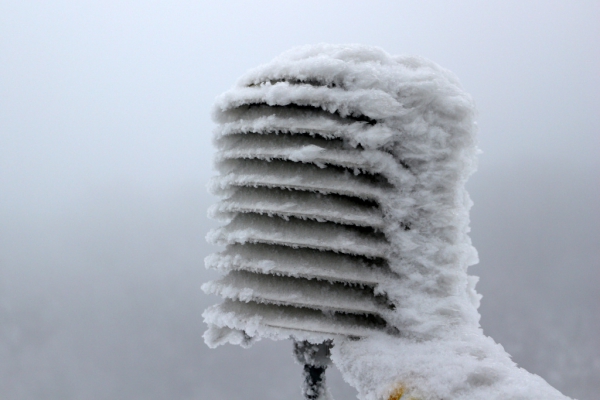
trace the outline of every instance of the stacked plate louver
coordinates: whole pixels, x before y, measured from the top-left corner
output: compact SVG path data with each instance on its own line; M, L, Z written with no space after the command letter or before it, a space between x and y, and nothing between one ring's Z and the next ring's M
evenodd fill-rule
M386 233L389 228L385 208L393 206L394 195L402 189L397 186L413 177L393 150L380 145L394 135L393 130L376 119L378 97L359 92L353 94L333 77L308 76L300 64L300 73L275 69L272 74L267 70L221 96L217 103L215 119L219 124L215 136L217 177L211 182L211 191L222 199L209 210L211 217L224 221L225 225L208 234L210 243L226 246L224 250L207 258L206 266L227 273L220 279L203 285L205 292L225 297L224 303L209 308L203 315L210 328L204 337L211 347L227 342L245 345L258 336L279 339L292 337L317 343L342 335L360 337L376 330L396 331L385 318L396 308L380 288L400 278L389 269L389 257L393 256ZM395 221L393 229L410 230L410 221ZM361 97L368 115L355 105Z
M393 278L387 264L388 242L382 231L383 218L378 199L393 188L383 171L370 161L371 153L336 136L335 132L351 125L368 126L375 122L356 118L341 117L313 107L291 105L280 107L257 102L232 109L231 117L237 120L223 126L216 140L219 176L213 181L213 191L224 198L210 210L213 217L226 220L228 224L208 234L210 242L226 246L225 250L207 258L207 266L228 272L219 280L204 285L205 291L223 296L228 300L205 313L212 340L233 339L232 331L243 332L244 341L257 334L276 337L292 335L304 339L330 338L332 334L360 336L371 330L386 327L383 313L393 307L384 296L373 292L377 284ZM323 125L330 125L332 130L318 129Z

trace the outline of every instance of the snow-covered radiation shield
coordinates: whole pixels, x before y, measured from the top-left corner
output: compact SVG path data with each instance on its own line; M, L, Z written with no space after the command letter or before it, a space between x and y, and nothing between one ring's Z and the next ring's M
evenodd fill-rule
M463 184L474 167L475 144L472 102L451 73L428 61L415 57L395 57L372 47L319 45L295 49L247 73L234 88L218 97L214 110L217 177L211 181L210 190L222 199L210 209L210 216L227 223L206 236L210 243L226 246L224 250L206 258L206 266L227 273L219 280L203 284L203 291L225 297L225 301L206 310L203 316L209 327L204 337L209 347L229 343L247 345L259 338L302 340L317 343L342 337L364 337L376 332L430 336L450 320L479 318L475 307L464 307L479 300L469 286L465 268L477 260L467 235L469 199Z
M476 278L467 275L467 267L478 261L468 234L470 201L464 184L475 168L476 145L473 103L452 73L419 57L396 57L372 47L318 45L294 49L247 73L234 88L218 97L214 111L217 177L211 183L211 191L222 198L210 211L211 216L227 223L208 234L208 240L226 248L206 258L206 266L226 273L221 279L202 285L206 292L221 295L226 301L207 309L203 315L209 327L203 338L210 347L229 342L246 346L259 338L295 339L295 354L304 367L306 399L330 399L322 378L330 358L363 400L434 399L480 400L499 399L567 399L542 379L517 367L500 345L484 335L479 325L479 296L474 289Z

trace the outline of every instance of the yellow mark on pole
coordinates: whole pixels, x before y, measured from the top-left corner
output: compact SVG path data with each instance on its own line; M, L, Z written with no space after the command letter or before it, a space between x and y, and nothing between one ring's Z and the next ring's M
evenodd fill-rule
M402 396L404 393L404 389L402 386L398 386L393 390L388 399L389 400L400 400Z

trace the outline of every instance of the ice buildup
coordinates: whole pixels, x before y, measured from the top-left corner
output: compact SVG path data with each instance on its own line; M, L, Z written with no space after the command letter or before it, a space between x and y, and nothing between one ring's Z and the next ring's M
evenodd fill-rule
M471 201L465 189L466 180L476 167L476 127L473 101L452 73L421 57L392 56L378 48L358 45L320 45L295 48L244 75L234 88L219 96L214 109L217 175L210 184L210 190L222 199L210 209L210 215L226 223L206 236L211 243L225 246L224 250L206 258L206 266L226 273L221 279L203 285L204 291L225 297L225 301L206 310L203 315L209 328L203 337L209 346L231 343L246 346L259 339L293 339L298 343L331 343L331 359L363 400L412 399L566 399L542 379L517 367L506 352L483 333L479 325L477 278L467 275L467 268L477 262L477 254L468 235Z

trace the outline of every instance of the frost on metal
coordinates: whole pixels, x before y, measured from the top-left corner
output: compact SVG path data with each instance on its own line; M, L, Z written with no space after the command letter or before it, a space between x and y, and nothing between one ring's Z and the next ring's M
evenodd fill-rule
M259 338L286 339L315 343L332 342L331 359L364 400L386 399L396 393L421 399L556 399L564 397L540 378L517 367L503 348L484 335L479 325L477 278L467 274L467 268L477 262L477 254L468 235L470 200L464 184L476 167L476 128L473 102L452 73L420 57L392 56L375 47L319 45L294 49L247 73L232 89L218 97L212 116L218 125L214 135L217 175L210 184L210 190L222 199L210 209L210 215L225 224L207 235L209 242L224 246L224 250L206 258L206 266L226 273L220 280L203 284L204 291L225 297L225 301L206 310L203 315L209 327L204 336L209 347L229 343L247 346Z

